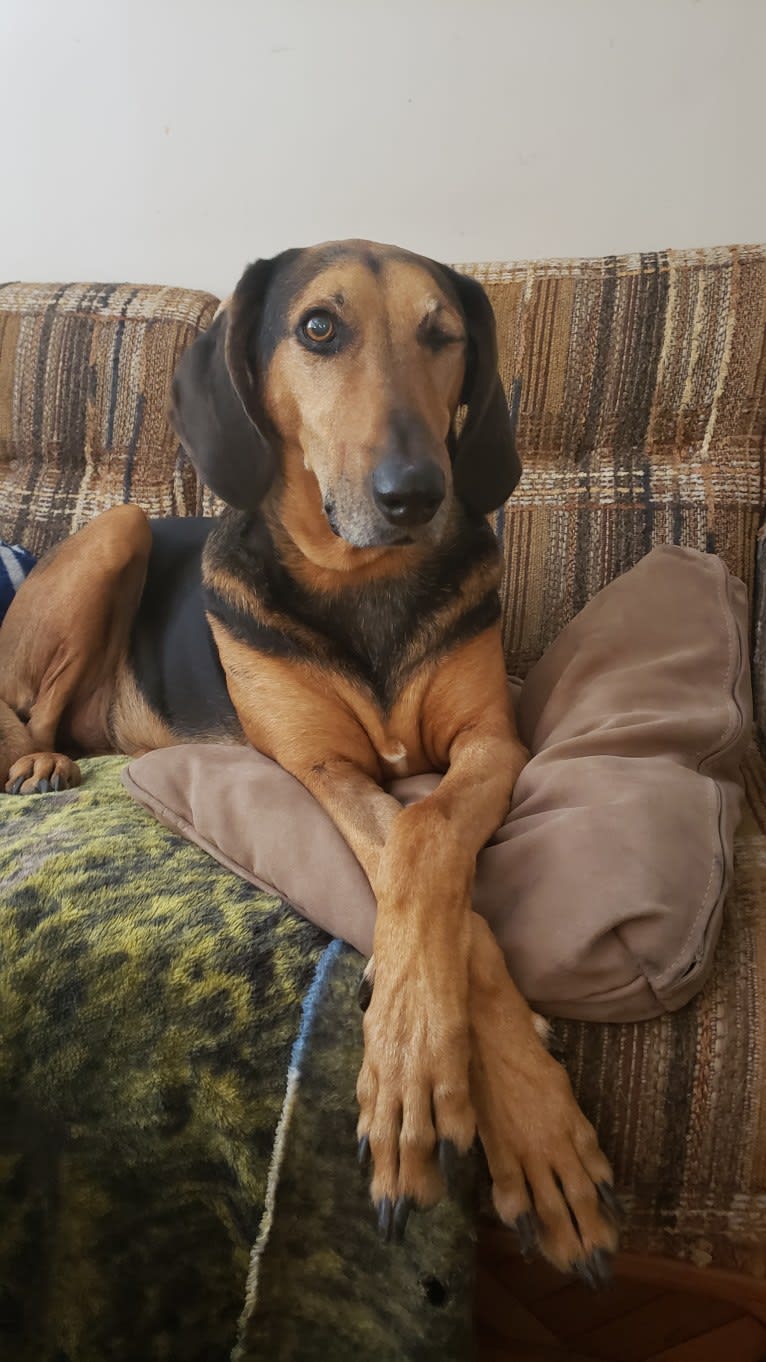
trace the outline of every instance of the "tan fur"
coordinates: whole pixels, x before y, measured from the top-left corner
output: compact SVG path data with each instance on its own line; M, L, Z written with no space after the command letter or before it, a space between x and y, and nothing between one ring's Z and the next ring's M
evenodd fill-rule
M547 1055L539 1022L516 990L489 927L471 911L471 890L477 853L501 824L527 755L518 737L508 694L498 625L444 652L439 645L457 618L496 584L497 564L477 565L451 600L427 612L405 658L404 681L390 711L385 713L370 690L331 665L329 651L308 662L256 653L211 616L210 623L244 737L300 779L333 818L370 879L378 904L371 998L364 1020L365 1054L358 1084L359 1132L374 1157L372 1194L390 1220L392 1205L432 1204L444 1191L435 1151L442 1140L467 1149L478 1126L493 1178L495 1206L506 1223L533 1216L541 1249L558 1266L583 1265L595 1251L614 1249L616 1229L600 1208L597 1185L612 1178L593 1131L579 1111L565 1072ZM461 392L465 361L463 318L420 262L377 247L377 272L351 259L317 271L295 302L265 379L264 404L282 439L285 466L267 511L277 553L299 584L330 599L338 590L414 570L454 514L446 440ZM124 664L132 617L144 582L150 535L141 511L126 506L107 513L65 544L22 587L0 633L0 755L28 783L66 760L51 751L58 727L92 751L110 743L126 753L170 745L176 737L147 705ZM396 410L415 413L445 474L448 496L427 532L409 546L364 548L370 499L364 492ZM353 321L357 341L326 365L295 342L294 329L308 308L328 305ZM266 608L248 583L213 565L212 584L225 601L305 643L314 636L297 621ZM402 809L381 784L403 770L445 772L439 787L419 804ZM418 329L436 321L456 339L436 354L418 342ZM343 539L333 533L323 509L328 496L338 509Z
M115 750L132 756L151 750L177 745L178 739L160 717L156 715L142 695L131 672L123 666L117 675L110 708L109 723L112 742Z
M565 1071L547 1054L535 1017L513 985L490 929L471 912L470 893L475 856L503 819L515 780L527 757L515 732L497 629L488 630L433 667L420 669L386 721L363 692L335 673L329 684L325 670L269 658L252 668L248 648L213 625L234 701L248 738L300 778L334 818L369 876L378 901L372 1002L365 1016L365 1060L359 1077L360 1135L369 1139L375 1165L371 1194L378 1200L410 1196L427 1206L444 1190L433 1157L438 1137L467 1148L477 1123L492 1171L496 1207L508 1224L531 1210L530 1191L534 1194L543 1252L561 1267L616 1244L616 1230L601 1214L595 1185L612 1177L593 1131L577 1107ZM411 771L448 769L436 794L403 811L378 785L385 771L385 752L402 747ZM561 1168L569 1204L578 1205L578 1232L556 1179Z
M44 558L24 582L12 602L0 631L0 703L23 717L30 751L52 751L58 731L62 729L66 739L87 751L108 751L111 746L107 722L114 679L123 666L132 620L143 586L152 536L144 514L137 506L118 506L103 514ZM7 780L8 753L0 751L0 778Z
M390 564L393 550L355 548L353 533L348 533L349 542L334 535L322 513L322 498L329 493L343 504L342 533L358 523L363 526L364 486L385 438L392 411L405 411L419 418L431 437L431 453L450 483L450 466L445 442L458 402L464 372L465 336L463 321L451 301L422 266L385 257L377 277L360 263L347 262L322 269L294 301L288 321L291 333L309 309L331 308L353 324L361 339L327 364L321 357L303 350L288 337L277 348L269 367L266 408L283 441L284 486L279 505L279 519L303 556L318 568L357 573L384 559ZM441 327L455 337L455 343L434 354L418 342L418 328L426 318L437 319ZM438 518L431 533L438 534L442 523Z

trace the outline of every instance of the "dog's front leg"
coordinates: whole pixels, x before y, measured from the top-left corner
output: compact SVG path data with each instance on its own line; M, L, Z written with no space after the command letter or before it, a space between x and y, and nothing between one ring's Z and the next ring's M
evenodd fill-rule
M475 857L504 816L512 784L527 755L499 714L486 713L455 735L450 751L450 766L439 788L421 803L405 810L393 823L381 861L382 878L375 938L375 984L365 1023L365 1058L359 1081L360 1133L368 1133L376 1164L372 1190L387 1224L394 1190L400 1199L393 1217L406 1218L406 1196L422 1205L437 1200L442 1187L432 1153L439 1140L449 1139L461 1150L468 1146L475 1118L493 1181L493 1199L500 1218L516 1228L525 1252L535 1246L560 1269L574 1271L592 1285L606 1280L618 1236L611 1170L593 1128L579 1109L566 1072L546 1049L547 1024L533 1013L510 978L502 953L487 923L470 910L470 895ZM433 1092L431 1121L421 1094ZM469 1093L463 1084L467 1058L470 1072ZM467 1000L464 989L466 965L470 982Z
M527 756L516 735L503 690L493 704L480 690L475 703L456 721L454 696L449 717L439 710L440 686L428 696L425 715L446 738L438 759L449 767L439 787L421 802L402 810L356 765L343 757L310 765L300 777L335 820L366 871L376 896L378 908L364 1025L365 1055L358 1082L360 1155L373 1157L372 1193L384 1235L401 1233L411 1204L427 1207L439 1199L444 1187L442 1167L451 1145L463 1152L472 1142L476 1124L469 1083L471 1048L469 969L473 930L471 892L477 854L501 822L508 806L512 785Z
M363 982L365 1052L357 1087L360 1112L358 1126L360 1162L373 1164L371 1191L383 1237L400 1238L411 1206L432 1206L445 1190L438 1152L448 1153L450 1144L463 1152L473 1141L475 1121L470 1095L469 953L471 946L471 889L474 856L451 831L434 796L405 810L348 756L324 756L322 760L293 765L293 770L333 818L365 870L377 899L374 953Z
M501 653L497 667L479 651L478 640L473 651L479 665L466 669L466 656L444 664L424 700L422 729L435 766L448 767L439 787L421 803L404 809L380 787L377 755L350 710L332 701L311 673L285 672L261 659L255 673L246 647L227 640L224 658L232 697L250 740L303 782L328 812L364 868L378 901L371 999L365 1015L365 1056L359 1082L361 1156L371 1153L375 1161L372 1189L385 1235L402 1233L411 1202L428 1206L444 1189L437 1154L440 1139L464 1148L471 1140L476 1119L495 1183L495 1201L502 1218L530 1229L544 1253L562 1266L593 1263L593 1252L614 1247L614 1230L609 1221L610 1172L593 1133L579 1111L565 1073L546 1053L532 1013L514 986L490 929L471 912L470 895L476 856L504 819L517 775L526 760L506 699Z
M513 782L527 759L501 692L500 702L475 710L455 729L453 703L451 732L444 716L438 715L439 731L451 734L444 755L449 767L439 787L422 801L403 810L392 822L373 882L378 901L374 950L374 985L365 1020L365 1057L357 1088L360 1107L359 1133L364 1147L368 1141L375 1165L372 1188L385 1228L394 1204L394 1225L405 1217L408 1201L425 1206L438 1200L444 1186L436 1151L446 1154L451 1144L463 1152L472 1142L476 1118L468 1081L471 1055L469 964L473 946L472 887L476 856L506 814Z
M432 1206L445 1189L441 1168L451 1146L463 1153L470 1145L476 1129L470 1094L469 956L471 944L470 892L473 869L470 857L445 824L440 812L428 800L397 813L381 856L374 885L378 905L371 976L366 979L370 996L364 1019L365 1052L357 1086L361 1157L369 1150L374 1167L371 1189L383 1235L402 1233L410 1205Z
M438 1140L465 1149L473 1139L475 1124L469 1089L468 955L470 950L471 888L476 852L502 818L507 794L490 817L477 822L471 841L449 823L452 785L406 810L380 787L380 761L366 731L352 711L323 686L322 674L262 658L254 669L251 650L214 627L232 698L248 739L297 777L326 809L362 865L377 900L375 947L376 981L364 1020L365 1058L359 1081L361 1157L369 1150L374 1162L372 1190L385 1236L402 1232L410 1201L425 1206L437 1201L443 1186L436 1156Z
M609 1278L609 1260L617 1244L618 1204L612 1189L612 1172L593 1128L579 1108L566 1071L546 1050L548 1024L531 1010L509 976L503 955L486 921L474 914L472 921L470 979L471 1044L471 1094L493 1184L493 1203L502 1221L515 1228L525 1257L536 1248L560 1270L575 1272L591 1286Z

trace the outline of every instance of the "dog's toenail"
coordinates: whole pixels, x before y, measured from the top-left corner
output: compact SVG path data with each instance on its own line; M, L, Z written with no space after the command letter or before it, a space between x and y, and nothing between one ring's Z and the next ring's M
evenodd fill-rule
M9 792L14 795L18 794L24 781L24 777L21 776L16 778L11 787Z
M602 1208L615 1223L620 1224L624 1218L624 1209L620 1200L610 1183L603 1181L598 1184L597 1189Z
M373 984L371 979L365 974L363 974L358 988L357 996L360 1009L364 1014L368 1008L372 997L373 989Z
M522 1257L527 1261L532 1258L536 1249L538 1240L536 1222L531 1212L525 1212L518 1217L513 1226L519 1241L519 1247Z
M393 1238L395 1243L402 1243L406 1229L409 1216L414 1206L414 1201L409 1197L405 1196L399 1198L396 1203L394 1211L393 1224Z
M50 784L48 780L42 777L38 782L35 788L36 792L41 793L46 793L50 792Z
M612 1281L612 1257L604 1248L598 1248L590 1255L589 1264L598 1287L607 1287Z
M366 1174L369 1170L371 1159L369 1135L365 1135L358 1141L357 1160L361 1171Z
M456 1174L460 1157L457 1148L452 1140L446 1138L439 1141L438 1148L438 1160L441 1173L448 1190L450 1189Z
M574 1273L584 1285L588 1286L592 1290L596 1291L598 1283L593 1271L587 1262L581 1262L573 1265L572 1269Z
M393 1211L393 1204L390 1198L385 1197L379 1204L378 1211L378 1229L380 1236L386 1243L390 1241L392 1229Z
M53 777L51 783L51 789L55 792L59 792L62 787L62 780L61 775L57 773Z
M562 1040L551 1030L549 1033L546 1044L549 1054L558 1062L563 1065L566 1065L566 1049Z

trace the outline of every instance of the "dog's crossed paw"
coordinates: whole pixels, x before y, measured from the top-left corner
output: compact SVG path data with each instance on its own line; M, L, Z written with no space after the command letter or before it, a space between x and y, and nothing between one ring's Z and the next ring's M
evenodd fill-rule
M475 1120L469 1089L469 1029L467 1013L455 999L436 992L424 1006L424 981L386 969L375 976L367 970L359 996L364 1010L365 1055L356 1088L359 1105L358 1156L363 1172L372 1171L371 1196L377 1212L379 1233L385 1241L401 1242L411 1210L428 1208L440 1200L449 1183L451 1163L471 1146L475 1133Z
M523 1257L529 1258L538 1252L561 1271L572 1273L594 1288L608 1283L612 1258L616 1249L621 1209L612 1185L612 1173L593 1128L578 1107L566 1071L544 1048L536 1035L516 1044L498 1037L496 1053L490 1053L489 1039L472 1071L472 1088L480 1134L491 1174L493 1203L502 1222L515 1230Z
M358 1157L364 1175L373 1170L371 1190L382 1239L401 1243L411 1210L434 1205L450 1186L456 1161L473 1141L475 1118L492 1175L494 1204L501 1221L515 1230L523 1257L540 1254L563 1272L569 1272L594 1289L609 1282L622 1210L612 1185L612 1172L593 1129L578 1107L565 1069L546 1050L550 1030L542 1018L526 1013L527 1027L487 1029L482 1041L474 1030L469 1091L464 1086L466 1055L463 1045L448 1046L438 1060L415 1022L412 1047L403 1042L401 1003L403 984L384 1002L371 960L360 984L360 1005L365 1013L366 1051L357 1089L360 1106ZM380 1016L369 1012L377 992ZM386 1008L395 1024L385 1026Z

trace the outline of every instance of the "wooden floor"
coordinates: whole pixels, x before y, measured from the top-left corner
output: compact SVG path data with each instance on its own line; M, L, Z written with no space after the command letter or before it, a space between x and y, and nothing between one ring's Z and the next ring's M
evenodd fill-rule
M766 1362L766 1303L745 1299L736 1281L728 1285L722 1273L713 1295L709 1283L691 1269L691 1282L676 1265L647 1272L651 1280L641 1280L641 1262L624 1262L611 1286L598 1293L564 1278L542 1263L526 1264L515 1254L514 1237L500 1228L488 1227L483 1233L480 1246L476 1317L478 1362ZM722 1298L727 1291L735 1300Z

